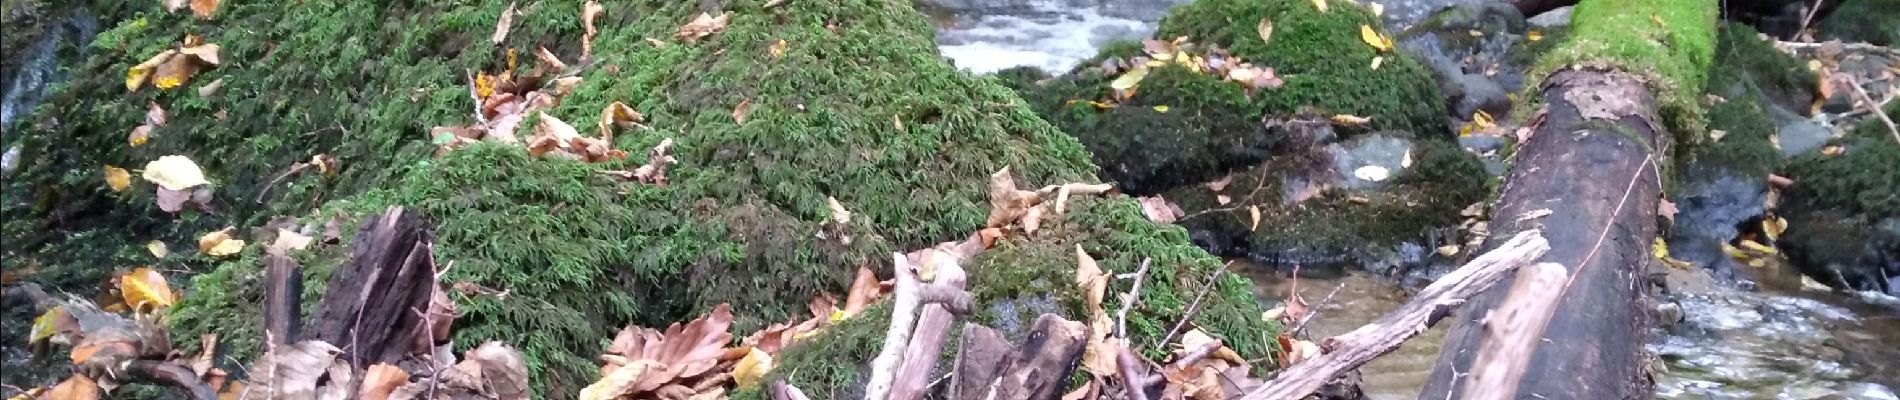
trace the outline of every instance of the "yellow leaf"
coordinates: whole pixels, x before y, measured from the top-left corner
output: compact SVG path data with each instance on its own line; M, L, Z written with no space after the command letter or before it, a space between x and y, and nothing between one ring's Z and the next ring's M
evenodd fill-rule
M1379 51L1389 51L1391 48L1391 40L1385 37L1368 25L1362 24L1360 28L1360 36L1362 41Z
M155 311L169 306L175 303L177 299L176 294L169 288L169 284L161 274L154 270L141 267L121 278L120 283L120 291L126 303L130 305L135 312Z
M1540 31L1532 30L1527 33L1527 40L1535 42L1536 41L1541 41L1544 37Z
M205 178L201 169L191 160L183 156L173 155L161 157L157 160L149 163L145 166L142 176L145 180L155 183L164 188L176 191L184 191L196 186L209 183Z
M581 400L612 400L631 394L635 385L648 370L663 370L664 367L651 360L636 360L616 368L598 381L582 389L579 396Z
M1732 258L1739 259L1751 258L1748 254L1728 243L1722 243L1723 252Z
M150 58L143 62L128 69L125 83L128 91L135 91L145 84L154 71L163 63L178 54L177 50L167 50Z
M169 254L169 249L162 241L152 240L146 246L147 250L153 255L158 258L166 258Z
M29 344L38 343L52 338L64 329L76 329L78 322L63 306L56 306L37 317L30 329L29 338Z
M1756 259L1752 259L1746 262L1746 266L1747 265L1754 268L1762 268L1766 266L1766 262L1765 259L1757 258Z
M1157 105L1152 107L1155 112L1162 113L1166 113L1169 111L1170 107L1166 105Z
M1321 12L1327 12L1329 9L1327 2L1329 0L1312 0L1313 5Z
M731 374L734 381L740 389L745 389L755 387L763 380L764 374L770 371L774 365L773 357L758 348L754 347L734 365Z
M129 172L121 168L114 166L108 165L103 168L107 185L116 192L122 192L128 188L130 184L130 176Z
M1371 117L1364 117L1348 114L1336 114L1331 117L1331 120L1335 123L1345 125L1362 125L1367 124L1371 121Z
M775 59L782 57L789 42L783 39L779 39L769 47L769 54Z
M1257 231L1259 223L1261 219L1261 212L1258 206L1249 206L1250 218L1251 219L1250 226L1250 231Z
M1750 240L1742 240L1740 243L1742 248L1767 255L1777 254L1777 250L1772 247Z
M1140 81L1144 78L1149 69L1142 67L1138 67L1128 71L1110 83L1111 88L1118 91L1125 91L1133 89L1137 87Z
M235 227L228 227L221 230L212 232L202 235L198 240L198 245L199 251L207 253L223 242L231 240L230 233L234 231Z
M1670 257L1666 243L1662 237L1656 237L1652 243L1652 256L1659 260L1668 260Z
M1385 58L1382 56L1375 56L1370 66L1370 70L1379 70L1383 63Z
M47 398L57 400L96 400L100 398L101 388L96 382L83 374L74 374L47 392Z
M1384 8L1382 4L1375 2L1371 2L1368 6L1375 17L1382 17L1383 12Z
M1481 128L1485 128L1487 129L1495 126L1495 119L1488 113L1482 110L1476 110L1472 116L1473 125L1474 124Z
M149 141L150 134L154 127L150 125L141 125L133 130L129 136L128 141L131 147L137 147L141 146Z
M1785 231L1788 225L1787 221L1783 218L1779 217L1775 217L1771 219L1764 219L1762 222L1762 229L1769 240L1774 241L1778 241L1779 236Z

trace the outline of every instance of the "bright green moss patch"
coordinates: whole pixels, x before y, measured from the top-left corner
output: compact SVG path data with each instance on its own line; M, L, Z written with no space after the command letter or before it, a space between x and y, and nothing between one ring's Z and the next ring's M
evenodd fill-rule
M1706 133L1702 121L1703 112L1696 102L1713 59L1718 8L1713 0L1585 0L1576 5L1572 15L1572 31L1561 44L1542 57L1527 75L1530 88L1541 87L1545 78L1559 70L1578 67L1615 69L1640 75L1646 79L1672 132L1678 132L1677 142L1692 145L1706 143Z

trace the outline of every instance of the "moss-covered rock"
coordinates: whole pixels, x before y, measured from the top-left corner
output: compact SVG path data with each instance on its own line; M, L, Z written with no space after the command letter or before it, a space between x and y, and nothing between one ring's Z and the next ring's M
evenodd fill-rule
M636 154L669 136L677 142L669 186L649 186L617 181L598 170L631 168L646 161L643 155L604 164L532 159L514 146L482 144L431 159L428 127L469 123L465 71L510 69L509 51L546 47L570 62L580 53L579 2L520 1L511 36L499 47L486 42L506 4L384 3L308 0L296 5L232 3L208 21L141 3L89 46L96 53L74 69L99 72L74 81L25 125L36 134L6 140L24 145L23 177L5 182L7 263L33 261L72 271L102 271L139 262L143 242L156 239L184 249L198 234L229 225L251 227L280 214L320 220L339 210L361 215L400 205L420 211L437 227L437 255L455 263L445 279L509 291L510 296L455 296L466 314L457 321L457 344L502 340L525 351L539 392L556 397L572 394L595 377L593 361L613 330L630 323L661 325L730 301L742 332L792 317L790 307L821 291L840 291L859 265L888 271L887 254L965 236L982 225L988 210L985 179L1007 165L1024 184L1093 181L1094 170L1083 147L1039 118L1009 88L959 72L936 55L929 26L903 1L790 2L766 10L763 0L716 2L608 1L582 82L549 113L578 126L593 125L600 109L619 100L646 114L651 131L621 132L615 146ZM1171 281L1143 290L1153 305L1168 305L1219 263L1191 246L1179 230L1144 221L1130 200L1114 199L1093 210L1071 210L1079 240L1123 265L1139 256L1170 263L1154 273ZM251 248L245 257L221 263L183 250L165 262L203 271L175 312L177 337L218 330L229 343L258 344L255 315L259 265ZM132 167L171 153L196 159L219 189L210 210L173 216L155 210L149 184L115 194L94 173L104 164ZM125 92L120 71L177 42L188 32L224 46L224 65L201 72L179 90ZM1267 354L1244 281L1236 280L1196 319L1251 358ZM660 41L702 12L731 12L728 29L693 43ZM320 295L325 272L344 262L340 246L303 255L309 300ZM147 101L168 108L171 120L145 146L127 147L125 133L141 122ZM830 218L825 198L834 197L853 212L849 243L816 235ZM1011 274L1018 265L1069 266L1071 254L1032 250L1022 259L971 270ZM274 179L283 170L318 153L340 159L335 176L305 173ZM1155 308L1129 324L1155 327L1178 318L1178 309ZM743 124L732 116L741 103L750 105ZM212 95L198 93L214 81L223 87Z
M1744 25L1728 23L1721 28L1715 62L1711 69L1705 99L1710 133L1720 133L1721 139L1685 152L1675 171L1670 196L1678 211L1666 233L1671 257L1715 270L1717 276L1729 276L1737 263L1720 247L1737 237L1746 223L1757 220L1765 214L1764 200L1768 192L1766 176L1782 167L1783 157L1775 142L1778 124L1771 109L1785 99L1808 98L1814 77L1799 60L1775 49L1758 37L1755 30Z
M1788 167L1785 175L1798 182L1786 191L1780 208L1788 221L1788 230L1781 235L1781 245L1796 266L1818 281L1839 287L1900 293L1895 277L1900 277L1900 193L1894 190L1900 187L1900 145L1881 122L1869 118L1831 144L1843 147L1839 156L1815 153L1796 157ZM1892 105L1885 112L1891 117L1900 118L1900 105Z
M1199 183L1261 162L1278 139L1261 127L1262 120L1310 110L1326 114L1348 114L1372 118L1367 130L1398 130L1422 136L1449 138L1442 96L1426 67L1402 54L1377 51L1359 39L1360 26L1381 26L1368 10L1344 3L1327 12L1318 12L1309 2L1288 0L1259 1L1203 0L1178 6L1161 24L1155 37L1169 39L1185 36L1195 54L1219 47L1232 56L1228 63L1244 61L1275 69L1284 86L1250 92L1239 83L1225 80L1221 75L1170 64L1148 68L1133 97L1114 102L1110 83L1127 68L1096 68L1101 64L1124 65L1144 53L1141 43L1124 41L1107 44L1095 58L1084 61L1064 77L1028 79L1017 72L1003 75L1043 116L1085 144L1103 170L1103 176L1131 194L1153 194L1184 184ZM1276 24L1270 43L1262 43L1256 29L1264 17ZM1374 57L1385 57L1378 69L1373 69Z
M1888 46L1900 44L1900 0L1844 0L1825 17L1814 23L1822 40L1835 39L1850 42L1865 42L1877 45Z
M1571 33L1539 60L1526 75L1529 79L1528 87L1542 87L1544 79L1558 71L1571 68L1596 68L1615 69L1641 76L1655 95L1659 110L1680 149L1708 143L1703 107L1698 104L1714 55L1718 8L1711 5L1712 0L1668 1L1630 0L1605 0L1579 3L1572 11L1572 21L1588 20L1593 23L1574 25ZM1537 107L1524 107L1520 110L1533 110Z

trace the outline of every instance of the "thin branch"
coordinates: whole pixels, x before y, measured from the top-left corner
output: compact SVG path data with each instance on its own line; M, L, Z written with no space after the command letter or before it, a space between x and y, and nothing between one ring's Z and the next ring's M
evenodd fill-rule
M1581 276L1584 269L1588 268L1590 262L1603 244L1612 228L1623 211L1630 196L1633 192L1635 186L1643 172L1653 163L1654 154L1648 154L1638 166L1630 179L1625 191L1600 231L1599 236L1584 257L1578 262L1575 273L1573 273L1562 288L1564 292Z
M1804 37L1807 30L1816 14L1818 14L1818 10L1822 8L1823 0L1815 0L1813 4L1807 8L1806 12L1799 28L1794 34L1795 38Z
M1472 400L1507 400L1513 398L1549 322L1561 299L1561 291L1556 289L1566 280L1568 273L1563 266L1553 263L1540 263L1520 270L1506 297L1499 306L1484 317L1485 340L1481 345L1466 384L1466 398Z
M1134 283L1127 295L1117 315L1117 337L1127 338L1126 324L1127 314L1139 300L1140 291L1142 284L1149 269L1151 259L1144 258L1139 268L1134 274Z
M1869 107L1876 107L1871 111L1876 117L1884 123L1897 142L1900 142L1900 127L1896 127L1896 123L1891 118L1887 116L1885 110L1879 108L1881 103L1873 101L1871 97L1865 92L1856 78L1850 76L1846 78L1854 94L1858 100L1867 103Z
M1841 43L1843 50L1900 55L1900 49L1889 47L1875 45L1867 43ZM1790 49L1812 49L1819 48L1828 44L1827 42L1820 43L1785 41L1777 41L1776 45Z
M1116 355L1118 368L1127 393L1127 400L1149 400L1146 391L1146 374L1140 371L1142 361L1125 346L1120 346Z
M1200 311L1203 299L1218 282L1219 278L1223 276L1231 266L1233 262L1229 260L1206 280L1190 305L1177 322L1160 341L1155 343L1156 348L1161 348L1167 345L1194 316Z
M1302 332L1307 323L1315 317L1321 311L1323 306L1331 302L1336 294L1342 290L1346 283L1341 282L1323 298L1321 302L1308 309L1311 310L1298 321L1296 325L1289 331L1295 336Z

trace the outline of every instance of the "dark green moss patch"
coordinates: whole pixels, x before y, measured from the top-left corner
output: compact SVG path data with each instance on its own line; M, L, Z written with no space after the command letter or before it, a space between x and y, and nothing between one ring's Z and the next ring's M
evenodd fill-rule
M1816 153L1799 156L1790 162L1785 175L1799 183L1786 190L1782 206L1789 225L1781 243L1797 266L1820 282L1864 290L1900 291L1889 286L1891 277L1900 276L1891 260L1900 259L1900 194L1893 189L1900 186L1900 145L1879 121L1869 118L1832 144L1843 147L1838 157ZM1886 109L1888 116L1900 116L1900 104Z

